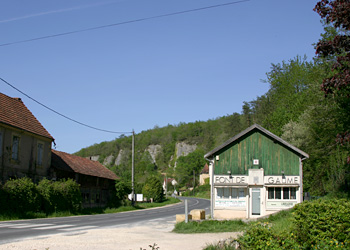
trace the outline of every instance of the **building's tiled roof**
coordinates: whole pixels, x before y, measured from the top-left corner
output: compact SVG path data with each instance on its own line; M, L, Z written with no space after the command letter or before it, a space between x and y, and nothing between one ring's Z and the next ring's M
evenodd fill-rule
M13 98L6 95L0 93L0 122L32 133L54 140L54 139L23 103L20 98Z
M208 164L205 164L204 168L202 169L201 174L209 174L209 168Z
M81 174L114 180L119 179L119 177L100 163L96 161L89 160L89 159L73 155L63 152L55 150L52 150L52 166L61 170L73 172Z
M164 179L164 184L165 182L170 183L174 180L176 179L173 178L166 178L168 179Z

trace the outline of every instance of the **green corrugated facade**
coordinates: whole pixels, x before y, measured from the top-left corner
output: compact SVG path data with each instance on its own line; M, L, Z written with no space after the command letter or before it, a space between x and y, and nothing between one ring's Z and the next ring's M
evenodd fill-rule
M257 130L253 130L219 151L215 155L219 155L219 161L214 156L214 174L219 175L226 175L229 170L232 175L248 175L248 169L255 168L264 168L264 175L280 175L283 170L285 175L299 175L299 155L272 138L269 137ZM253 166L253 159L259 159L259 166Z

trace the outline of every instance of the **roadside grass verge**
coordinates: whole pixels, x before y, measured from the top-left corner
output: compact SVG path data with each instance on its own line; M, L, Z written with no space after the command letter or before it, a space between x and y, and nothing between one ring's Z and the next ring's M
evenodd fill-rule
M191 221L187 223L183 222L179 223L176 224L174 230L173 228L173 232L178 233L186 234L199 233L208 233L231 232L239 232L244 230L248 225L247 223L246 223L241 220L224 220L220 221L214 220L206 220L198 222L196 221Z
M146 203L138 203L134 206L121 206L117 208L85 208L78 212L73 213L69 211L61 211L52 213L47 215L41 212L39 213L28 212L20 214L12 213L8 213L0 214L0 221L18 220L23 219L32 219L45 218L64 217L84 215L108 214L115 213L145 209L150 208L160 207L181 202L181 200L171 197L162 202Z
M210 186L209 184L205 184L197 187L193 190L189 190L182 193L182 196L189 197L201 198L206 199L210 199Z
M254 221L245 222L241 220L205 220L201 221L189 221L188 223L182 222L175 225L173 232L178 233L188 234L195 233L208 233L231 232L241 232L245 230L250 226L257 222ZM278 233L290 233L292 230L292 220L291 222L292 214L292 210L285 210L278 213L271 215L267 218L259 220L259 222L266 223L271 225L271 229Z

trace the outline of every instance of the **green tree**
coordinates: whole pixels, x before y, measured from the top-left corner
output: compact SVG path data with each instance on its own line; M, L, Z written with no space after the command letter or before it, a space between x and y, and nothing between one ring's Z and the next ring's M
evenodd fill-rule
M132 191L131 183L127 181L123 180L117 180L115 186L116 192L116 196L119 202L121 202L127 198L128 194L130 194Z
M158 202L162 202L164 198L164 194L162 184L160 180L156 177L151 177L147 179L144 186L143 187L142 192L144 196L148 198L148 199L153 198L153 201Z
M206 162L204 158L205 153L202 149L198 149L191 153L190 153L186 156L182 156L178 158L177 163L175 170L175 173L176 179L180 185L181 186L187 185L188 186L193 186L193 170L198 175L200 171L204 166Z

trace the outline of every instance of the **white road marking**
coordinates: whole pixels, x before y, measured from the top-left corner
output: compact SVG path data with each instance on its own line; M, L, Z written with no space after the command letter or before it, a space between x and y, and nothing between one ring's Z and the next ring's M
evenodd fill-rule
M17 229L26 228L36 227L51 226L55 224L16 224L18 225L8 226L11 228Z
M18 225L27 225L25 224L15 224L11 223L13 224L7 223L8 224L4 223L2 224L0 224L0 228L8 227Z
M71 228L59 229L61 231L69 231L82 230L95 228L98 226L82 226L80 227L75 227Z
M35 229L40 230L55 229L63 228L68 227L72 227L75 225L53 225L55 226L40 227L32 228Z

